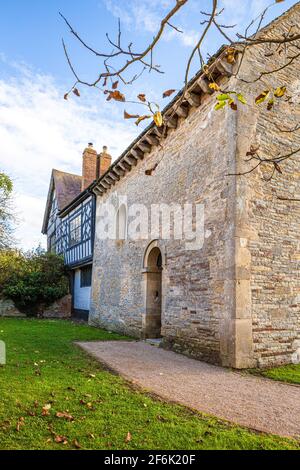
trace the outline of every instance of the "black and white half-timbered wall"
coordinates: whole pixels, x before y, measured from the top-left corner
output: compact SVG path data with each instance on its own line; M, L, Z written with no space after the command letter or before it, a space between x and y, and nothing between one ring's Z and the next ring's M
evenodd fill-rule
M99 156L91 144L83 152L83 168L81 176L54 170L52 172L42 231L47 237L47 243L48 251L64 256L64 261L70 272L70 288L72 296L72 316L87 320L89 315L91 290L95 224L95 217L96 203L95 196L91 190L94 182L107 171L111 163L111 158L105 147Z

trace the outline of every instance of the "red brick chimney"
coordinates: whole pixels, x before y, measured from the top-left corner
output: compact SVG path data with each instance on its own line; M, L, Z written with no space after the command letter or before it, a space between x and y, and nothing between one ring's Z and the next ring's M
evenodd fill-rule
M82 191L84 191L96 178L97 180L97 153L95 149L93 148L93 144L89 143L87 148L84 150L83 155L82 178Z
M112 162L112 158L111 155L108 154L108 149L105 145L103 148L103 152L98 155L97 178L102 176L107 172L110 167Z

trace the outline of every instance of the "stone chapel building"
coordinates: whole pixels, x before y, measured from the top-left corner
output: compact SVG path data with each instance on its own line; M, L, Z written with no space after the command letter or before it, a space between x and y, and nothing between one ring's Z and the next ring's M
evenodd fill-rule
M296 361L300 350L300 203L294 200L300 198L300 166L299 155L282 163L282 174L276 173L271 181L265 181L270 171L263 166L246 176L233 176L250 168L245 159L251 145L259 146L260 155L276 155L278 147L290 150L300 146L300 133L281 133L275 125L291 128L299 123L299 116L285 99L280 102L280 110L267 111L266 104L255 105L255 99L264 89L264 82L259 81L249 85L237 78L236 73L240 57L231 66L226 59L226 48L222 48L209 64L210 73L223 90L237 90L247 97L248 105L239 104L237 112L228 108L215 112L216 94L209 87L208 76L200 72L190 83L182 101L178 107L180 92L162 113L169 117L167 136L160 140L162 130L152 123L89 189L97 196L97 210L89 323L140 338L162 338L163 346L199 359L235 368L262 367ZM127 237L127 227L130 222L129 208L133 204L141 204L149 208L153 204L191 203L204 205L205 242L201 250L186 250L184 241L160 238L134 241ZM105 240L98 236L97 225L101 206L108 201L119 209L117 225L123 226L124 234L119 240ZM267 46L254 46L245 54L239 76L252 81L266 70ZM299 60L288 67L267 78L274 87L286 85L288 96L300 96L300 71ZM291 26L300 24L300 7L299 3L264 29L264 33L277 36L289 31ZM277 68L281 64L279 55L274 54L268 61L267 67ZM126 208L121 202L124 196L128 199Z

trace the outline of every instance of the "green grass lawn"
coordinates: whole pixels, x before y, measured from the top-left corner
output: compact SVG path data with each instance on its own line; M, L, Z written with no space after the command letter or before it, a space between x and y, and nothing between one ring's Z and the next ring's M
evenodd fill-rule
M290 449L300 449L300 445L294 441L256 433L237 427L232 426L219 420L194 413L182 407L164 403L133 389L122 379L103 369L99 363L89 357L71 342L78 340L102 340L123 339L117 335L70 322L9 319L0 319L0 340L6 341L7 351L7 365L0 368L0 449L129 449Z
M300 385L300 364L290 364L290 365L274 368L266 370L254 370L253 373L259 375L275 380Z

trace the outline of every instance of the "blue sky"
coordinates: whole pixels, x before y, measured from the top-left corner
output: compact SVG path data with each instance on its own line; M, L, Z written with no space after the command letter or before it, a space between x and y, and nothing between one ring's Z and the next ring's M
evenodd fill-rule
M81 173L81 153L88 142L93 141L99 152L104 144L109 147L113 157L117 158L139 131L132 122L122 120L124 105L105 101L100 91L84 89L80 99L73 97L67 102L62 99L64 92L70 88L74 81L63 54L60 38L64 37L76 68L84 79L93 79L101 70L101 64L78 44L71 36L59 15L60 10L70 21L76 30L96 48L109 51L105 37L107 31L113 36L117 29L117 18L121 17L124 43L134 42L139 50L149 42L157 29L160 17L176 0L1 0L0 8L0 168L12 176L15 182L16 194L15 202L19 220L19 225L16 234L21 247L28 249L44 241L40 233L51 168L77 173ZM173 22L186 32L181 35L169 29L158 47L155 58L157 63L163 64L164 75L146 74L132 86L124 90L129 99L141 92L145 92L154 100L160 103L162 92L169 88L180 88L183 82L185 62L199 33L200 10L209 10L212 3L208 0L189 0L187 5ZM225 7L224 22L238 23L240 32L270 1L264 0L220 0L220 5ZM211 32L205 45L205 53L214 53L223 41L216 32ZM278 16L297 1L287 0L273 7L266 21ZM198 63L194 63L192 72L197 71ZM126 105L128 113L134 110Z

